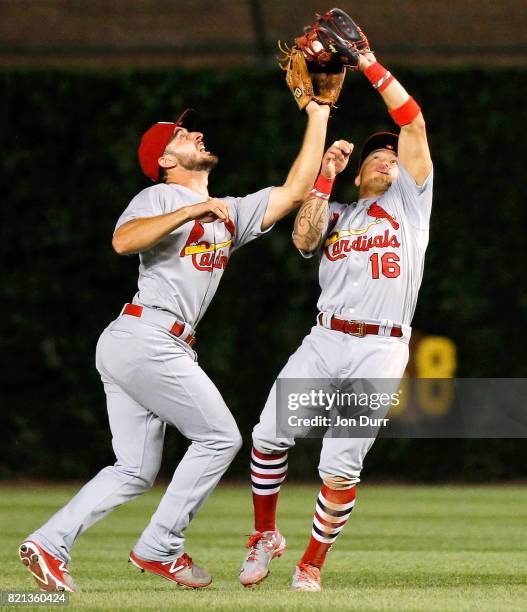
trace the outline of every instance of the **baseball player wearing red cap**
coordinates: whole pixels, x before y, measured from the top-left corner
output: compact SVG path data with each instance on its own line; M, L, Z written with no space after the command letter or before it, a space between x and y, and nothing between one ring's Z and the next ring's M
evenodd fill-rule
M362 150L355 184L359 190L359 200L351 204L329 203L331 188L337 174L345 170L353 145L341 139L323 157L321 172L312 192L297 214L292 241L306 258L320 251L319 277L321 288L316 324L280 373L279 379L323 380L331 391L338 389L339 381L366 379L387 394L396 391L407 364L410 327L422 278L425 251L427 246L432 199L432 166L423 116L417 103L370 52L360 57L358 67L381 95L393 119L400 127L400 135L384 132L375 134L367 140ZM374 440L375 432L363 437L324 437L318 471L323 482L317 499L310 541L294 572L291 589L301 591L321 591L320 572L327 553L351 514L364 458ZM256 584L268 575L270 561L284 552L286 540L276 526L276 509L280 487L287 474L288 449L294 445L294 438L282 438L277 436L277 409L287 411L287 407L277 406L275 383L253 434L251 474L256 529L247 542L249 551L242 566L240 580L245 587Z
M306 109L308 120L303 146L282 187L269 187L243 197L210 198L207 178L219 159L206 149L203 133L185 129L185 114L175 122L157 123L144 134L138 151L142 171L157 184L140 191L118 220L112 244L118 254L139 254L139 288L134 298L102 334L97 345L96 363L104 384L116 463L101 470L72 500L25 540L19 549L20 558L42 590L76 590L67 567L72 546L79 535L118 506L138 496L152 486L160 466L166 424L176 427L191 443L157 509L128 557L135 566L177 583L193 587L206 587L213 580L207 571L193 563L184 548L184 530L218 482L241 446L240 431L216 387L198 364L194 348L195 330L212 299L232 252L271 229L272 225L304 201L320 166L330 108L311 102Z

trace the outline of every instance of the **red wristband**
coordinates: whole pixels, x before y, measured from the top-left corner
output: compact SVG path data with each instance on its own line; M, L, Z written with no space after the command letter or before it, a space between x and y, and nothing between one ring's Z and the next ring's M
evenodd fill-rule
M390 110L389 112L393 120L401 127L410 123L418 116L421 111L420 107L414 99L410 96L408 100L401 106L395 109Z
M388 87L388 86L394 79L393 75L377 61L369 66L364 70L364 74L372 84L377 91L381 92Z
M313 187L312 191L327 197L331 194L331 192L335 179L329 179L325 177L320 173Z

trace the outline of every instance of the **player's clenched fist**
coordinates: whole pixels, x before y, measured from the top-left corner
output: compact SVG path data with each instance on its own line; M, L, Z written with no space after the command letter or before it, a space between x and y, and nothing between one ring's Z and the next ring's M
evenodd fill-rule
M354 147L353 144L345 140L337 140L327 150L322 160L321 172L326 179L334 179L336 175L343 171L346 167Z
M224 223L230 221L230 207L224 202L217 198L212 198L205 202L187 207L189 219L196 220L206 223L212 222L216 220L222 221Z

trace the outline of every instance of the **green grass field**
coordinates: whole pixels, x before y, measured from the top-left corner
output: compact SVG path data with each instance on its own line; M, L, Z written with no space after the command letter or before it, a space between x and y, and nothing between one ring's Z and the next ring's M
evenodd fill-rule
M220 485L188 529L187 552L214 574L214 583L200 592L179 587L153 575L143 574L127 563L127 555L163 492L158 488L126 506L120 508L81 537L75 547L70 568L82 592L72 595L69 608L96 610L158 610L165 609L269 611L282 610L527 610L527 487L449 487L361 486L355 511L328 558L323 574L323 593L294 593L289 590L290 574L308 539L317 486L285 486L281 495L279 523L290 545L283 557L273 562L271 577L258 587L245 591L236 579L244 553L245 535L251 531L251 501L248 487ZM0 590L34 590L34 583L17 558L17 546L24 536L68 500L75 489L70 486L7 486L0 486L0 557L2 564Z

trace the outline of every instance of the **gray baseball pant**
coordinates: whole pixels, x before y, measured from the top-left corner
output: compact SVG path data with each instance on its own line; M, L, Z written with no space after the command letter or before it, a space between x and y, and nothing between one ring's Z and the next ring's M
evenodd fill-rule
M408 361L408 338L401 339L372 335L360 338L315 325L295 353L291 356L279 375L278 379L297 379L296 388L303 391L299 385L306 383L306 390L312 380L327 382L324 391L335 391L334 382L338 381L367 379L376 386L378 391L389 394L396 391ZM319 469L319 474L322 479L337 477L346 482L355 484L359 482L365 456L375 441L375 437L334 438L325 436L322 441ZM295 438L281 438L277 436L277 410L287 411L287 406L277 406L277 391L275 382L269 394L267 401L252 435L254 448L263 453L270 454L284 452L295 445ZM300 429L296 437L303 437Z
M177 558L184 552L184 531L200 507L212 491L241 447L241 437L235 421L216 387L197 363L195 353L188 345L176 338L162 325L123 314L102 333L97 346L96 363L104 385L116 464L103 469L42 527L29 536L56 557L69 562L70 550L78 536L117 507L133 499L151 487L160 468L166 423L175 427L192 443L176 469L171 482L156 511L134 547L134 551L139 557L150 560L167 561Z

